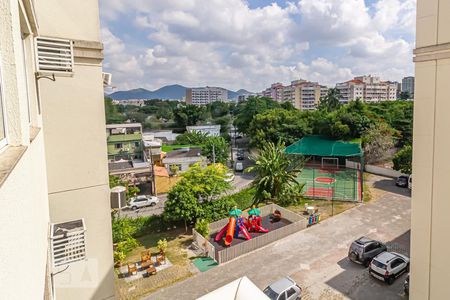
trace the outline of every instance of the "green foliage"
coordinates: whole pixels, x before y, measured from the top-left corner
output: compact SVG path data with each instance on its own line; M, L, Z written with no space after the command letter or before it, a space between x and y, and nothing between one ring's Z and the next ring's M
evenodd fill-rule
M113 216L112 221L112 227L113 241L116 245L114 251L114 260L116 263L121 262L125 259L126 255L139 245L138 241L134 237L137 231L137 228L134 223L132 219L128 218L118 218Z
M385 156L386 152L394 146L394 138L395 130L391 128L388 124L381 122L372 125L364 134L362 138L362 145L364 150L365 156L366 161L370 163L375 162L381 159Z
M231 198L223 197L223 198L216 200L202 203L202 207L203 209L201 217L202 218L212 222L219 220L228 216L228 212L235 206L236 206L236 202L232 199Z
M106 122L107 124L122 123L126 120L126 117L118 111L118 107L112 103L112 99L108 97L104 97L105 109L105 114Z
M342 139L350 137L350 129L348 125L344 124L343 125L341 121L336 121L331 127L331 136L338 139Z
M403 100L407 100L411 97L410 96L409 92L405 91L404 91L400 93L400 99Z
M177 136L176 139L176 143L181 145L183 144L187 144L200 145L205 143L208 138L208 134L197 131L193 131L191 132L186 132Z
M280 140L286 144L292 144L304 136L312 133L312 130L308 123L307 119L308 115L296 110L287 110L279 108L281 109L276 109L268 110L255 116L250 124L249 128L247 129L248 133L252 138L252 144L259 147L266 142L270 142L275 143Z
M410 145L405 145L402 149L395 154L393 158L394 169L406 174L411 174L412 172L412 146Z
M207 105L207 109L210 113L211 117L215 119L215 118L222 117L229 114L230 110L230 106L228 103L221 101L215 101Z
M195 225L195 230L201 235L206 238L209 238L209 222L205 219L198 219Z
M326 97L325 95L322 99L320 99L319 109L322 110L326 110L324 111L331 112L337 110L341 105L340 101L339 101L341 97L338 89L334 88L332 88L327 91Z
M167 240L165 239L160 239L162 240L158 240L157 245L157 247L160 253L165 253L167 249L168 245Z
M228 169L219 163L210 165L204 168L198 163L191 166L187 171L183 173L183 177L181 181L177 183L190 187L191 191L197 199L204 201L210 201L216 196L231 188L230 183L226 181Z
M238 104L234 110L236 117L235 124L239 132L249 134L249 130L250 124L253 119L253 117L266 111L270 109L280 108L280 104L267 97L253 96L244 101Z
M174 119L176 123L179 127L183 127L195 125L202 121L205 121L207 117L207 110L205 106L186 104L188 105L179 105L174 111Z
M219 136L215 136L213 137L208 137L205 142L202 151L202 155L206 156L209 160L211 162L226 164L227 160L229 156L229 146L227 142L223 137Z
M258 156L251 158L255 161L255 165L247 169L246 172L256 172L256 176L253 182L256 190L254 201L255 204L267 199L271 199L274 201L279 201L281 196L287 196L289 191L300 188L296 178L302 170L303 162L298 156L294 157L284 152L285 147L283 143L279 142L275 144L271 142L267 142L262 147Z
M194 220L202 214L202 208L198 200L193 193L190 185L183 179L179 182L169 191L167 200L165 203L164 218L170 221L176 221L180 220L189 221Z
M254 187L251 187L243 189L242 190L236 193L222 197L221 200L228 201L230 206L229 207L230 209L236 205L238 209L244 210L251 207L253 203L255 192L256 191Z

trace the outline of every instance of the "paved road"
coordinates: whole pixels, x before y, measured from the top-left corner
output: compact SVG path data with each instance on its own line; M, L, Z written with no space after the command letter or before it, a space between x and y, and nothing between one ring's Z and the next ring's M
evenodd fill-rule
M378 199L350 210L303 231L296 233L249 254L200 274L150 295L146 299L194 299L225 284L246 274L258 287L262 288L281 277L289 275L295 279L305 290L305 299L384 299L402 299L401 287L404 276L395 282L393 286L388 286L370 277L366 269L358 265L351 264L346 258L348 247L353 240L363 235L375 238L389 243L390 247L400 252L409 254L410 206L410 198L402 194L404 190L393 188L393 181L377 177L373 185L379 184L375 194Z

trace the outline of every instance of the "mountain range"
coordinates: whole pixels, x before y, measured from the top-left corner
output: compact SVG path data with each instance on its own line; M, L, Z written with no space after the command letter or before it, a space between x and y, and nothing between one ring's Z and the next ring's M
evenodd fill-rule
M142 88L133 89L125 91L119 91L112 93L107 96L115 100L140 99L177 99L182 100L185 96L187 87L180 85L176 84L174 85L168 85L160 88L156 90L152 91ZM253 93L241 88L240 90L236 91L227 90L229 99L236 99L240 95L249 94Z

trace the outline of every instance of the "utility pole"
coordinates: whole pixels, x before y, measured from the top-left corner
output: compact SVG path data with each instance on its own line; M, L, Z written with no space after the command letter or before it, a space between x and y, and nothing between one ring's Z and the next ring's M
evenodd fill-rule
M151 190L153 195L156 196L156 186L154 170L154 166L152 150L151 143L149 148L150 158L150 163L151 181Z
M212 146L213 150L213 163L214 165L216 161L215 152L215 146L213 142Z

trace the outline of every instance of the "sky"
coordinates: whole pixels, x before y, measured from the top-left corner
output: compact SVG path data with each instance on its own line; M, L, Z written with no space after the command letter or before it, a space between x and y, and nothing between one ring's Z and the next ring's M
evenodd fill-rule
M413 74L412 52L415 36L415 14L416 0L301 0L297 1L267 0L100 0L101 33L105 50L104 70L113 74L114 91L137 88L156 89L167 84L181 84L189 87L206 86L219 86L233 90L243 89L258 92L276 82L287 84L291 81L301 79L315 81L328 86L351 79L355 76L369 74L380 76L382 80L400 81L402 77Z

